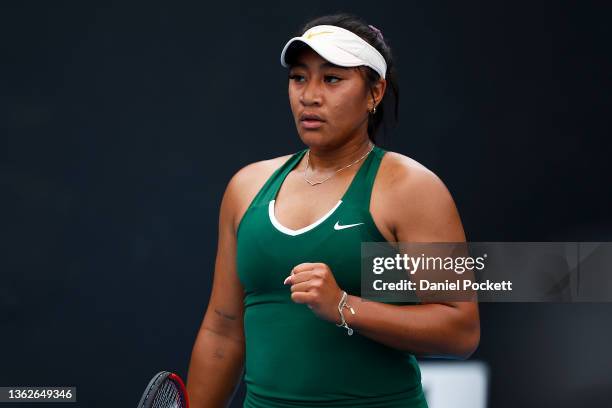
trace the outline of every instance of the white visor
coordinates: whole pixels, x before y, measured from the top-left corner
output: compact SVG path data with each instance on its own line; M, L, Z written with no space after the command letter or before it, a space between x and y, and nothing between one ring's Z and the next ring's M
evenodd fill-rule
M286 54L292 44L297 41L301 42L309 46L323 58L336 65L346 67L351 67L364 65L369 67L376 71L384 79L387 67L384 57L374 47L357 35L350 31L343 28L331 25L321 25L310 28L302 36L292 38L287 42L282 51L280 59L282 66L290 67L286 60Z

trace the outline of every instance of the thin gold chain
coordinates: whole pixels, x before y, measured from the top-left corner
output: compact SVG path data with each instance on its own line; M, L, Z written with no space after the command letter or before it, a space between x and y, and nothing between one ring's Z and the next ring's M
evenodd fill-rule
M353 162L337 170L325 179L321 181L312 181L308 179L306 175L309 167L309 156L310 148L306 154L306 168L303 174L304 180L312 186L323 183L328 180L339 172L355 164L365 158L373 149L375 145L373 144L369 151L359 158Z

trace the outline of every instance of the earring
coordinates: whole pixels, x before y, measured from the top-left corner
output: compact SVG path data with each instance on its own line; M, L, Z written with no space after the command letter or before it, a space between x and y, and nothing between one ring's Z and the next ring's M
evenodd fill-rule
M374 105L372 110L369 112L373 115L376 114L376 105Z

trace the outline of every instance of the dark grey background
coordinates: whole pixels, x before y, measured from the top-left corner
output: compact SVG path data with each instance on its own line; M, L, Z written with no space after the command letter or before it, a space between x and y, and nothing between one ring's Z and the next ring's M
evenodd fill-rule
M115 2L97 6L89 2L4 2L0 9L2 75L0 79L0 184L1 190L0 385L77 385L80 407L134 406L150 376L162 368L186 375L192 345L208 301L216 246L218 208L224 187L232 174L247 163L294 152L302 147L291 118L286 91L286 72L279 64L279 53L286 40L310 17L342 10L358 14L382 30L396 54L401 86L401 124L382 146L411 156L437 173L453 193L470 241L611 241L610 136L610 10L600 2L452 2L398 2L384 1L253 3L228 1L211 4L200 2L188 4ZM490 407L603 406L611 394L612 304L487 304L481 306L482 340L474 358L486 361L491 367Z

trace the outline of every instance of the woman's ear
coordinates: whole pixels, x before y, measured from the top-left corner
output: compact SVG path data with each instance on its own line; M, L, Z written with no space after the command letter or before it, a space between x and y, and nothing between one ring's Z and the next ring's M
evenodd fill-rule
M384 96L386 88L386 79L380 78L375 84L370 87L369 91L368 110L371 111L380 104Z
M382 100L384 96L386 88L386 80L383 78L381 78L373 85L372 90L373 97L375 100L375 106L378 106Z

